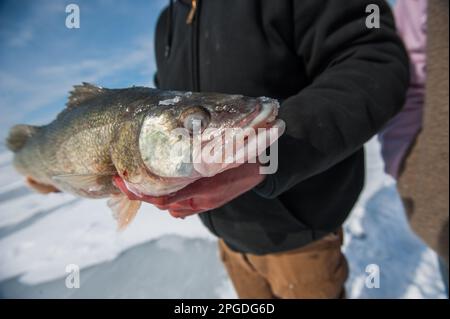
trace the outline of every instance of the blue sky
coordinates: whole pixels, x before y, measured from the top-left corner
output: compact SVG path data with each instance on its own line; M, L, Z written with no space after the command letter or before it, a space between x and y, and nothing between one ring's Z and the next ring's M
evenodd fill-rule
M0 120L0 138L3 142L9 128L16 123L37 124L44 124L52 120L64 106L68 93L72 85L87 81L106 87L125 87L133 85L152 86L155 68L154 53L154 29L158 15L168 0L135 0L131 1L109 0L86 1L30 0L12 1L0 1L0 106L2 113ZM80 7L80 29L68 29L65 25L66 16L65 7L72 2Z

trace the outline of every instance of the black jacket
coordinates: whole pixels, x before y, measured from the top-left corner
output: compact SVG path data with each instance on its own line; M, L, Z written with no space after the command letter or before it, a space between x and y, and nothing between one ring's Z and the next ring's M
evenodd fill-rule
M200 0L192 24L187 24L186 20L191 7L189 3L177 1L162 13L157 24L155 45L157 66L156 86L163 89L206 91L271 97L281 99L280 117L287 123L286 133L279 139L279 167L276 173L268 176L262 184L220 208L200 215L201 220L215 234L236 251L262 254L292 249L306 244L340 227L352 208L360 193L364 183L364 158L363 145L402 107L409 77L407 55L396 33L393 19L388 4L379 0ZM381 14L381 27L377 29L366 28L367 4L378 4Z

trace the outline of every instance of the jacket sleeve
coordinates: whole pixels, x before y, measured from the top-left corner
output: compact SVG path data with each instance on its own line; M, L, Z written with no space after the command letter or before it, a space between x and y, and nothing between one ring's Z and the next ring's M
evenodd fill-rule
M404 0L398 0L395 5L394 14L396 18L396 23L399 33L404 41L411 61L411 81L410 86L406 95L406 101L402 111L390 121L379 134L378 138L381 144L381 151L385 164L385 171L397 180L403 164L410 148L422 127L425 98L426 80L426 60L427 38L426 28L427 12L427 0L416 1Z
M253 190L265 198L274 198L306 179L326 170L360 149L364 143L377 133L387 121L401 109L409 82L408 58L405 50L396 32L393 17L389 7L385 1L375 0L366 1L360 0L337 1L333 0L303 0L301 7L294 0L295 48L299 58L303 60L310 85L282 102L278 116L286 122L286 132L278 141L278 168L276 173L267 176L263 182ZM367 28L366 19L371 13L365 11L368 4L375 4L380 10L380 28Z

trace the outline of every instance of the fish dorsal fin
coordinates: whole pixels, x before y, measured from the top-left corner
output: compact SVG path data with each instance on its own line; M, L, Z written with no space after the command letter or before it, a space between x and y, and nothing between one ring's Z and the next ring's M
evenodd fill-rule
M124 230L133 219L136 215L141 205L141 201L134 200L130 200L125 194L114 194L108 201L108 205L113 213L113 217L117 220L118 226L118 231Z
M108 89L102 88L83 81L81 85L74 85L74 90L70 91L68 101L65 106L70 109L78 106L83 103L108 91Z

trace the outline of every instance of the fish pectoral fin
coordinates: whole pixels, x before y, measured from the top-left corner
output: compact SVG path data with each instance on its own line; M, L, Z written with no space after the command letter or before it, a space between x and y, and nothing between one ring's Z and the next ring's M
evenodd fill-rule
M99 178L102 178L106 176L114 176L117 172L110 172L112 173L96 174L76 174L58 175L51 177L56 181L62 182L70 185L73 187L81 189L88 189L93 186L99 184Z
M135 200L131 200L124 194L117 194L119 195L114 195L108 200L107 204L111 209L113 213L113 217L117 220L118 226L118 230L124 230L128 225L132 221L136 215L140 207L142 202Z
M32 188L34 190L40 193L45 194L51 193L60 192L60 190L51 185L44 184L39 182L32 178L28 176L26 178L26 182L28 186Z

